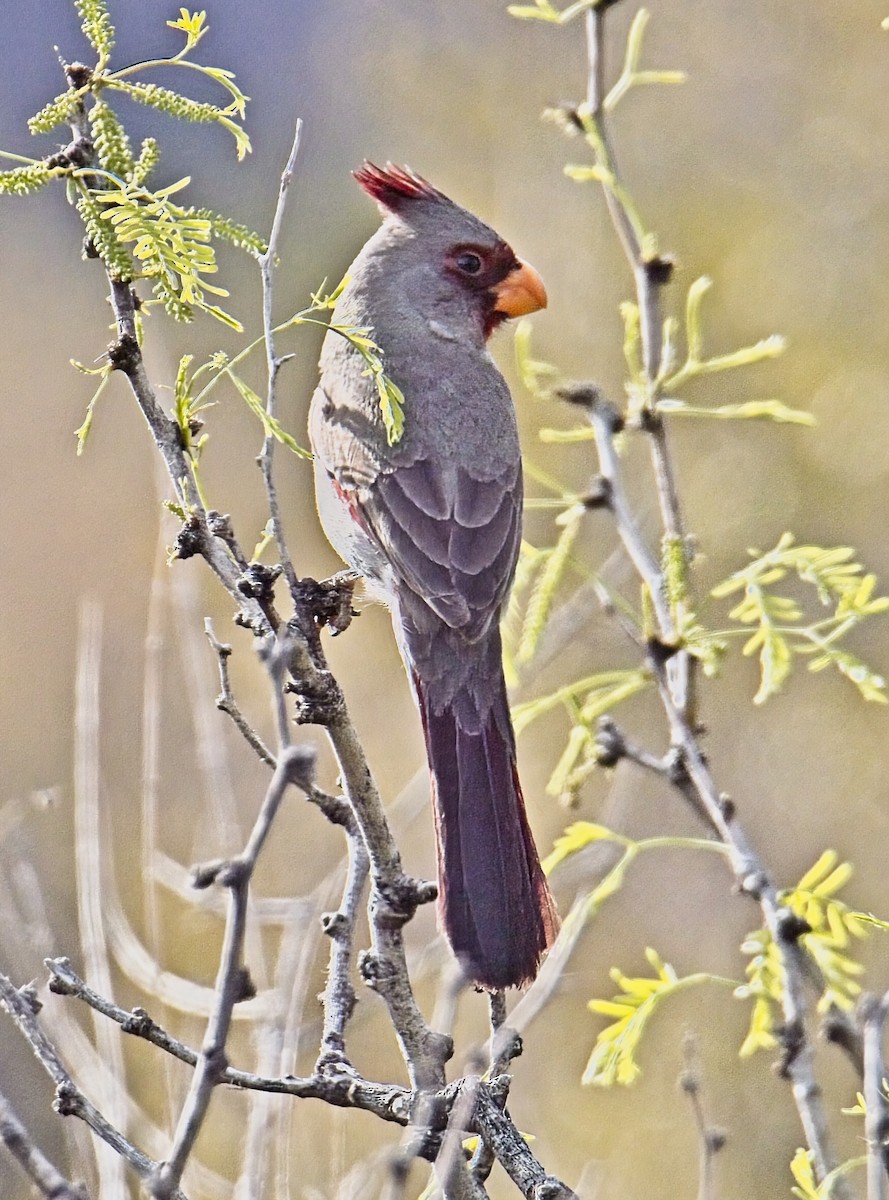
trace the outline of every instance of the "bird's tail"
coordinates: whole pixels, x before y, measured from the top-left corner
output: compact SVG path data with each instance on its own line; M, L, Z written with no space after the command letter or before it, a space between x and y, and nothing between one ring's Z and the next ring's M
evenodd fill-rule
M481 706L463 689L458 703L434 704L414 670L414 685L422 717L432 782L437 849L440 918L452 949L468 975L478 984L492 990L521 986L535 978L542 955L554 941L559 922L528 823L516 767L515 749L503 678L499 666L499 643L496 679L491 681L496 690L493 702Z

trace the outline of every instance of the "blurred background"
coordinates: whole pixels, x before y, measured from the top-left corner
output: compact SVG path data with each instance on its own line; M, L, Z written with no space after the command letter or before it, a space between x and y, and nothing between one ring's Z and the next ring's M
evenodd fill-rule
M231 627L229 607L198 562L165 564L174 532L148 431L119 379L102 398L84 457L73 452L92 384L68 364L96 360L111 338L101 268L81 259L78 220L58 189L0 203L0 663L0 967L19 983L44 979L43 957L64 954L127 1007L138 1004L195 1046L215 969L221 932L220 899L188 892L187 866L239 847L266 780L212 701L219 687L202 620L233 645L236 694L251 720L270 734L267 693L247 635ZM889 190L886 173L889 7L871 0L819 3L652 0L644 64L687 71L684 86L635 90L613 120L618 159L647 224L679 264L667 301L681 315L686 289L702 273L715 281L704 307L707 350L717 354L780 332L789 348L779 361L706 381L688 398L712 404L775 396L818 417L816 430L761 424L677 423L674 445L682 494L701 555L700 594L789 529L803 542L851 545L885 582L889 574L886 504L889 467ZM568 181L561 168L586 152L539 118L544 106L582 99L586 68L581 27L515 22L499 0L393 1L213 0L198 60L232 69L248 96L253 155L239 166L229 136L121 105L133 142L151 132L162 141L158 184L193 177L187 197L267 232L297 115L306 122L277 276L276 310L283 321L326 279L337 282L378 218L349 175L364 157L407 163L497 228L545 277L551 306L535 319L535 354L622 397L621 304L632 286L597 188ZM787 1089L763 1057L738 1061L748 1011L723 990L696 989L664 1008L641 1051L643 1077L629 1090L583 1089L579 1080L601 1021L585 1009L588 998L612 994L609 966L642 974L649 944L678 969L743 977L739 941L759 920L714 855L649 855L587 931L549 1005L527 1030L510 1109L543 1163L589 1198L695 1190L698 1142L687 1100L676 1087L688 1031L698 1043L708 1118L729 1133L717 1166L722 1197L787 1194L790 1158L802 1139ZM845 896L853 907L887 917L886 708L863 703L847 680L798 670L780 697L755 709L756 665L734 654L701 698L712 768L780 884L792 884L828 845L857 867ZM236 1065L307 1074L316 1054L325 963L317 916L338 903L341 838L294 794L260 864L250 964L276 1035L240 1021L231 1054ZM227 1196L247 1164L265 1162L265 1194L318 1197L378 1195L398 1132L366 1115L270 1097L247 1124L248 1097L218 1094L188 1195ZM419 730L384 612L370 609L330 649L412 872L431 877L434 867ZM675 796L627 768L592 776L572 814L543 793L568 728L559 713L523 736L519 753L532 824L544 853L570 819L600 820L632 836L701 832ZM108 1061L125 1070L134 1105L109 1111L158 1157L189 1073L147 1046L95 1041L89 1014L41 989L45 1018L91 1097L102 1103ZM64 86L55 55L90 61L72 4L59 0L6 12L0 74L0 149L37 156L52 152L60 138L30 139L25 121ZM203 468L210 502L231 515L243 545L253 546L266 520L258 471L259 428L236 396L218 391ZM76 1132L51 1112L52 1088L9 1020L0 1020L0 1087L60 1167L77 1160ZM493 350L514 385L528 462L581 489L594 469L589 449L541 446L538 428L572 423L571 414L520 392L507 331ZM297 570L321 578L338 566L316 525L308 464L279 453L278 483ZM580 673L636 664L607 619L593 609L569 651L521 688L524 700ZM180 355L238 351L244 340L206 318L184 328L152 315L147 349L154 380L171 386ZM175 5L116 0L117 65L179 50ZM403 1079L396 1048L376 997L363 991L349 1047L368 1077ZM446 955L426 911L406 931L424 1011L439 1011ZM283 424L302 438L320 339L301 332L282 382ZM249 337L259 332L258 274L252 262L222 250L222 278ZM605 517L592 516L577 555L634 594ZM485 1035L485 1000L469 994L459 1004L455 1074ZM661 753L668 737L656 705L643 698L618 714L637 739ZM844 1060L825 1050L821 1070L831 1112L854 1102L857 1082ZM552 881L563 908L609 864L596 856L567 865ZM627 465L642 524L655 532L656 505L644 455L632 452ZM868 624L852 647L877 670L889 670L889 622ZM873 991L889 987L889 947L878 933L863 948ZM628 0L610 12L610 70L616 74L635 5ZM862 1152L858 1119L836 1116L840 1155ZM0 1156L0 1193L29 1194L10 1160ZM527 535L540 545L553 541L552 519L535 511ZM152 77L201 98L218 98L182 74ZM726 608L713 605L704 619L718 627ZM105 981L99 941L112 948ZM263 391L258 360L247 377ZM408 1194L425 1184L417 1167Z

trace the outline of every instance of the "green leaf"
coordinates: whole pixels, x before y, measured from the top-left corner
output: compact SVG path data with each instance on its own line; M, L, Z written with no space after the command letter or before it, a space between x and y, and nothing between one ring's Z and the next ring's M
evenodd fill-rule
M200 40L209 29L205 22L207 14L203 11L192 13L184 7L180 7L180 19L166 22L168 27L181 30L186 34L186 46L179 54L184 54L190 51Z
M66 123L82 103L86 88L76 89L72 88L54 99L36 114L28 120L28 126L31 133L35 135L50 132L59 125Z
M652 681L650 673L643 668L597 673L571 682L552 692L513 707L512 718L515 732L518 736L535 720L558 707L571 703L579 708L583 706L595 711L597 718L605 709L600 709L601 698L605 696L617 696L613 703L608 704L608 708L648 686Z
M790 423L812 427L818 424L813 414L786 406L783 402L774 399L722 405L713 408L688 404L679 400L667 398L657 401L657 411L671 415L704 417L723 420L751 420L764 419L779 423Z
M94 146L102 167L125 180L131 179L135 167L129 139L115 112L104 100L97 100L90 109L88 115Z
M524 386L531 394L539 397L546 394L547 384L552 385L560 373L552 364L532 357L531 350L531 335L533 326L531 320L523 319L516 324L514 332L514 347L517 370Z
M536 576L526 610L516 655L517 663L527 664L533 657L550 615L557 591L565 575L585 511L582 505L575 505L563 515L567 518L554 546L546 550L541 560L541 567Z
M226 129L235 139L238 160L242 159L253 149L246 131L231 118L226 111L210 103L198 102L170 89L153 84L133 83L116 76L109 76L105 86L122 91L137 103L162 111L181 120L198 123L215 123ZM209 69L203 69L204 73L209 74Z
M266 434L286 446L299 456L308 459L312 458L311 453L301 447L291 435L285 431L278 421L269 414L262 400L248 384L229 369L228 375L249 408L260 421Z
M92 427L96 405L112 374L112 369L109 363L98 372L101 378L97 388L89 402L83 424L74 432L77 440L77 456L82 455L86 446L86 442ZM85 373L93 373L79 364L73 363L77 368Z

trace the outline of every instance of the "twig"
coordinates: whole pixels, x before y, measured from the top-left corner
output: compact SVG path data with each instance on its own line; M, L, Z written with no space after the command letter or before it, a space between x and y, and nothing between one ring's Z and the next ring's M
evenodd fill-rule
M274 769L276 761L274 756L257 733L248 723L235 699L231 686L228 664L228 659L233 651L231 645L218 641L215 635L211 618L205 618L205 632L209 642L216 654L220 679L221 691L216 700L217 708L228 715L244 738L261 760Z
M734 818L734 808L720 796L698 741L692 701L693 667L689 654L674 643L687 608L682 598L667 599L665 578L638 531L622 488L620 463L613 442L620 420L594 388L577 386L568 397L588 408L611 512L624 548L646 585L660 630L651 641L649 659L668 719L673 745L685 769L672 779L686 797L696 796L695 808L702 811L726 847L739 890L759 902L765 924L779 952L784 971L781 1073L791 1082L794 1099L814 1160L817 1179L823 1180L836 1166L820 1092L814 1073L813 1048L806 1026L804 958L796 939L801 931L778 902L777 889ZM593 132L590 141L605 172L604 199L634 276L640 315L646 393L641 414L643 429L650 434L663 528L667 538L676 539L687 558L684 525L663 423L656 411L662 350L661 290L671 275L671 262L658 256L649 258L622 197L623 191L610 143L604 107L604 40L606 5L599 5L585 14L589 66L587 108ZM844 1181L838 1179L835 1186L845 1191Z
M597 387L587 384L576 384L559 389L557 394L562 398L584 409L594 430L603 487L604 506L610 511L627 554L647 588L658 620L660 634L665 642L672 642L676 639L674 621L667 598L663 576L658 563L642 536L623 488L621 468L614 441L615 435L622 429L623 421L617 411L602 395Z
M73 1184L65 1178L35 1144L4 1096L0 1093L0 1139L42 1196L50 1200L88 1200L88 1194L82 1184Z
M436 1178L446 1200L481 1200L486 1194L480 1178L476 1173L467 1170L462 1142L476 1108L478 1089L481 1081L475 1076L467 1076L462 1080L459 1094L451 1109L449 1119L434 1166Z
M262 283L263 311L263 325L267 364L267 396L266 409L270 417L275 418L277 405L276 389L278 373L286 358L279 357L275 352L273 310L273 275L288 193L299 149L303 122L297 118L291 150L280 181L277 203L266 251L259 259ZM265 487L271 523L279 557L290 592L295 597L297 593L297 578L284 536L273 470L273 462L276 439L271 432L267 432L259 459Z
M311 1078L265 1076L226 1066L220 1077L220 1082L239 1089L289 1095L299 1098L319 1099L338 1107L356 1107L395 1124L406 1125L410 1118L414 1093L400 1085L375 1083L364 1079L356 1073L349 1077ZM125 1033L144 1039L192 1068L198 1064L199 1053L171 1035L151 1018L144 1008L125 1010L94 991L74 972L66 958L46 960L50 973L49 988L54 993L76 997L120 1026Z
M78 1117L105 1143L111 1147L132 1166L141 1179L147 1183L154 1177L159 1165L135 1146L95 1107L75 1084L36 1018L36 998L30 989L17 989L5 975L0 974L0 1000L32 1048L36 1056L53 1081L56 1089L54 1107L61 1116L73 1115ZM171 1194L171 1200L187 1200L177 1187Z
M699 1181L698 1200L716 1200L714 1161L716 1155L725 1145L726 1137L723 1131L710 1126L707 1122L703 1104L701 1069L694 1037L688 1034L684 1040L683 1050L685 1066L680 1078L680 1086L690 1102L699 1138L700 1149L699 1158Z
M100 789L100 726L101 722L100 679L102 614L97 602L82 603L79 618L74 726L75 732L75 855L79 931L86 973L102 990L111 989L111 969L105 925L106 867L101 834L102 824ZM94 1029L97 1049L107 1069L100 1077L97 1099L99 1105L115 1125L123 1126L125 1117L122 1095L125 1084L125 1071L119 1031L104 1021L95 1020ZM106 1146L96 1146L100 1196L120 1194L125 1188L123 1161Z
M199 876L198 886L206 886L215 881L229 888L229 908L216 983L216 1003L210 1019L194 1076L176 1128L170 1154L152 1182L152 1192L160 1200L165 1200L178 1186L208 1109L213 1090L222 1077L226 1067L225 1046L234 1005L252 994L252 985L242 963L242 951L246 924L250 882L260 853L287 788L292 784L309 789L315 756L311 747L286 747L281 750L276 768L247 844L239 857L224 864L217 864Z
M836 1168L837 1160L832 1146L828 1123L814 1069L814 1048L807 1028L805 990L806 969L804 956L797 939L804 929L791 912L780 905L776 887L736 819L734 805L720 795L695 734L674 700L662 661L653 655L653 664L658 674L659 691L670 724L673 743L681 751L690 780L709 819L728 851L728 858L735 875L739 891L757 901L766 927L779 953L784 973L784 984L781 995L783 1022L780 1037L784 1053L780 1066L781 1075L789 1081L808 1145L813 1154L817 1179L822 1180ZM848 1190L842 1177L834 1182L835 1191L844 1196Z
M338 1073L344 1069L353 1070L346 1054L345 1031L357 1001L351 978L354 956L355 923L365 888L369 871L369 858L354 821L347 830L348 868L342 902L338 912L327 914L322 919L324 931L332 940L328 971L328 979L323 998L324 1018L320 1055L315 1069L317 1074Z
M513 1182L527 1200L576 1200L575 1193L556 1177L547 1174L511 1120L495 1102L494 1080L489 1084L479 1084L476 1098L475 1121L479 1134L491 1148Z
M668 257L650 253L642 243L623 200L621 178L612 147L605 109L605 24L608 5L599 4L585 15L588 64L587 108L596 135L597 150L610 180L603 184L606 205L633 275L639 311L643 367L647 391L642 427L649 436L656 486L664 532L667 538L678 542L688 563L687 537L666 430L655 405L659 396L663 343L663 318L661 294L672 275L672 262ZM692 713L695 666L692 657L682 650L673 661L670 672L677 702L686 713ZM679 599L675 605L680 624L686 605ZM671 640L671 623L661 628L664 638Z
M880 999L874 996L862 997L859 1008L863 1031L864 1072L863 1083L865 1106L865 1134L867 1146L867 1200L883 1200L886 1193L886 1174L889 1169L889 1105L885 1091L885 1073L882 1051L882 1037L889 1006L889 992Z
M506 1025L507 1015L505 993L497 992L490 995L490 1020L491 1026L490 1059L486 1075L488 1079L500 1078L505 1081L504 1103L508 1095L509 1077L506 1073L512 1061L522 1053L523 1048L521 1036L516 1029ZM483 1183L488 1177L495 1161L493 1148L480 1137L470 1164L470 1172L474 1178Z

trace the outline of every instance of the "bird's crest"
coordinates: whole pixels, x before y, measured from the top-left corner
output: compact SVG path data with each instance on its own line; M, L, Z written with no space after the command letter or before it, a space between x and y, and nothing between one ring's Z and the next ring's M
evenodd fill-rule
M443 194L421 177L407 168L398 167L389 162L383 168L366 161L360 168L353 172L354 177L366 193L388 210L397 213L404 207L405 203L420 199L441 201L446 199Z

